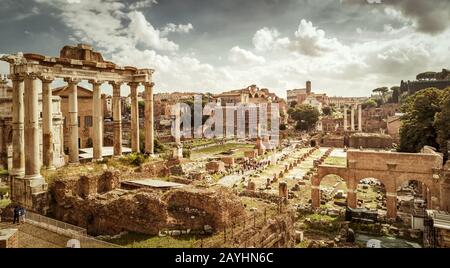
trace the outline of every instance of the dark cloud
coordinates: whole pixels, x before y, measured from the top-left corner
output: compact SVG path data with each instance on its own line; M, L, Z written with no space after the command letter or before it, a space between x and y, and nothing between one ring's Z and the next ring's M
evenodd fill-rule
M414 20L418 31L426 33L435 34L443 32L449 27L450 15L450 0L375 0L341 0L342 3L371 5L374 7L390 6L400 11L406 17Z

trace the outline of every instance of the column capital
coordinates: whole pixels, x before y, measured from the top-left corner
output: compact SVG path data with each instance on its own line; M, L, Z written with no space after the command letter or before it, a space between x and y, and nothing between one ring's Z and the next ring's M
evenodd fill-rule
M39 78L39 75L37 73L31 72L30 73L26 73L25 76L28 80L29 79L35 80Z
M47 83L49 84L53 82L54 81L54 77L52 76L46 75L42 76L43 75L39 76L39 78L42 82L43 83Z
M68 77L69 78L64 78L64 81L68 83L69 84L77 84L82 81L81 80L81 79L74 78Z
M7 77L13 81L19 81L21 82L25 80L25 75L20 73L15 73L13 74L9 74Z
M87 81L94 86L100 86L106 81L92 79Z
M146 82L145 81L144 86L147 87L153 88L155 84L154 82Z
M114 87L119 87L120 89L120 86L124 83L121 81L117 82L119 81L109 81L109 84Z
M127 85L131 87L137 87L141 84L138 82L128 82Z

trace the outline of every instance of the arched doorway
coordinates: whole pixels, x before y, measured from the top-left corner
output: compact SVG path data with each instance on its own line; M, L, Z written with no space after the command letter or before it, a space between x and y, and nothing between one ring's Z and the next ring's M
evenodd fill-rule
M411 219L411 215L424 215L426 209L431 207L431 190L426 184L422 182L417 180L412 179L410 180L405 180L398 183L396 191L397 195L397 207L398 215L404 223L409 224Z
M345 180L339 176L334 174L330 174L325 176L320 180L319 187L319 196L320 206L328 208L340 209L344 210L347 205L347 195L348 189L347 184Z
M358 182L356 191L357 193L357 199L356 203L358 208L363 208L368 210L375 211L382 215L386 215L387 209L387 205L386 188L384 184L378 179L374 178L364 178Z

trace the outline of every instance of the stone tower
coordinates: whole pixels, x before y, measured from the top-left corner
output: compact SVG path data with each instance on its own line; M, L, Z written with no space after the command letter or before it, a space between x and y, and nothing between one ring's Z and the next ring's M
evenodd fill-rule
M309 95L310 95L312 90L311 87L311 81L307 81L306 84L306 94Z

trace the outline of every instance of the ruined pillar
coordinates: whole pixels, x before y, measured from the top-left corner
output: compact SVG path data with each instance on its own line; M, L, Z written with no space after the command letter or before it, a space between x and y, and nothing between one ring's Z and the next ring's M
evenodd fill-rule
M356 189L348 189L347 192L347 206L351 208L357 208L357 193Z
M39 126L38 94L38 80L35 74L32 73L27 75L25 82L24 99L26 102L24 111L25 125L25 179L35 181L42 181L43 179L40 173L41 164L40 159L40 149Z
M52 137L53 129L53 114L52 91L49 85L53 82L53 77L40 77L42 84L42 122L43 144L43 165L50 169L54 169L53 160L53 135Z
M121 83L115 82L111 82L110 84L112 85L113 89L113 104L112 102L113 116L114 138L114 156L121 156L122 152L122 123L121 119L122 117L121 110L121 106L120 91Z
M145 90L144 94L145 100L145 119L144 123L145 135L145 153L150 155L154 154L154 130L153 107L153 91L154 83L145 83Z
M351 106L351 131L355 131L355 107L353 106Z
M12 129L13 133L12 142L13 152L12 170L11 175L16 177L23 178L25 173L24 132L24 75L15 74L10 76L10 79L12 79L13 85L12 100L13 104L12 109Z
M387 216L388 219L396 219L397 213L397 194L395 193L391 193L387 192L386 195Z
M79 130L78 123L79 125L78 118L78 98L77 85L80 81L76 79L70 78L66 78L64 81L68 83L69 93L69 98L68 96L69 105L68 109L69 113L69 121L68 125L69 133L69 164L75 164L79 163L79 137L78 128Z
M103 106L101 94L101 87L102 81L91 80L90 82L93 87L93 161L101 161L103 158Z
M315 185L311 186L311 199L312 203L311 204L313 209L319 208L320 206L320 186L316 186Z
M138 89L139 83L127 83L130 87L131 93L131 142L132 152L139 152L140 150L139 129L139 118L138 97Z
M358 131L361 132L362 132L362 105L360 105L362 104L358 105Z
M282 198L283 198L287 200L288 198L288 187L287 182L283 181L279 182L279 197ZM270 186L270 179L268 179L268 183Z
M347 107L348 106L344 105L344 132L348 130L348 124Z

